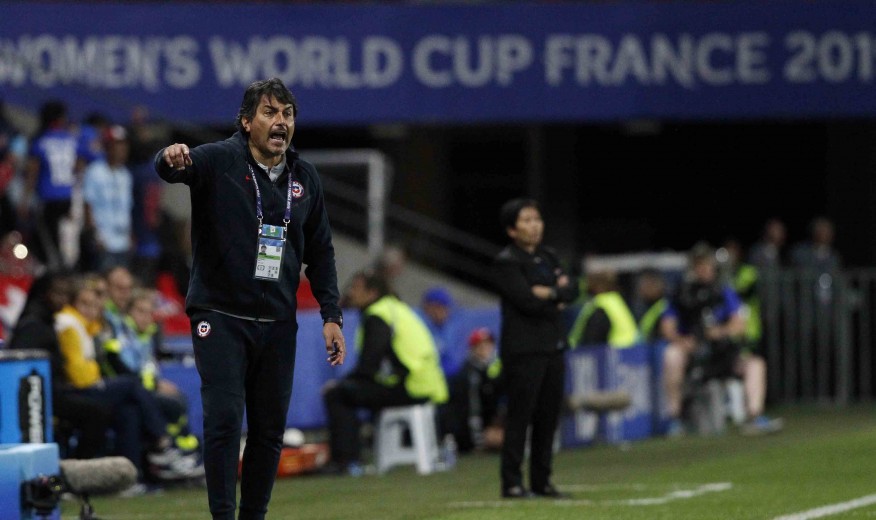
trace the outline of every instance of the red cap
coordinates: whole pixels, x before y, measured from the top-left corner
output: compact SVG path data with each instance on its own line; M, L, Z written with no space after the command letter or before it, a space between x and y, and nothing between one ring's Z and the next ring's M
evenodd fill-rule
M113 125L104 130L103 135L103 140L107 143L117 141L122 141L127 140L127 132L123 126L119 125Z
M489 341L494 341L494 337L490 330L486 327L482 327L474 330L470 335L468 341L469 347L473 347L484 341L491 340Z

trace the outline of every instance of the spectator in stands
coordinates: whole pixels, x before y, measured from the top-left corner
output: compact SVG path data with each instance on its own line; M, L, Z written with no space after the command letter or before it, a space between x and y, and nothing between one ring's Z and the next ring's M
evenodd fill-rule
M764 432L766 419L762 417L766 399L767 371L766 362L763 356L763 324L758 286L759 275L756 267L743 261L744 256L742 246L737 240L728 239L722 248L726 251L726 264L730 278L730 285L740 297L740 310L744 317L746 326L741 342L741 353L736 365L736 374L743 379L748 419L756 418L743 426L743 433L753 435ZM782 425L781 419L772 419L772 428L779 429Z
M741 243L734 239L729 239L724 242L721 250L727 277L731 286L741 299L741 311L745 318L746 325L744 337L744 349L750 351L758 351L761 345L762 335L762 321L758 282L759 277L758 270L754 265L745 262Z
M104 159L106 154L105 140L104 135L111 125L110 119L105 114L98 112L92 112L85 117L84 121L80 124L71 128L71 131L77 136L81 153L86 165L90 164L94 161Z
M379 258L375 267L380 271L390 284L394 284L407 268L408 256L405 250L400 245L387 245Z
M113 330L112 335L116 335L119 331L123 330L125 314L125 310L129 307L131 300L132 292L135 286L135 281L132 275L128 269L122 266L117 266L111 268L105 272L104 277L106 284L108 299L104 300L105 307L103 312L103 316L106 321L108 326Z
M166 432L167 425L154 398L142 386L136 377L119 377L107 379L101 377L94 337L98 331L101 307L97 292L81 280L76 280L70 294L70 304L64 306L55 318L55 329L57 333L62 360L62 369L59 383L65 385L70 393L96 401L112 411L112 424L116 433L114 445L117 454L127 457L138 468L141 477L145 476L142 468L141 459L145 450L141 439L144 435L149 443L147 459L150 464L150 471L158 477L168 479L199 477L204 473L196 455L185 455L174 447L172 439Z
M787 234L786 227L783 221L777 218L771 218L765 223L761 239L752 246L749 253L749 262L760 270L781 268L784 265L786 260L784 251Z
M2 99L0 99L0 236L3 236L17 228L16 212L13 206L9 193L10 184L16 176L18 167L16 157L12 147L17 132L6 118L5 109Z
M501 297L501 342L500 353L506 380L508 407L505 434L501 457L501 495L506 498L527 498L531 496L562 497L551 481L554 436L562 409L565 371L564 351L567 347L567 336L561 325L561 310L578 297L578 284L568 276L553 251L541 245L544 227L539 208L535 200L520 198L507 201L500 210L500 223L512 242L496 256L493 266L495 286ZM524 486L521 468L528 435L530 450L529 478L531 493Z
M64 363L54 325L55 316L68 302L71 285L71 277L65 274L49 271L34 280L29 290L27 302L17 322L9 343L9 348L40 350L49 353L52 376L52 405L55 424L55 436L62 448L62 457L88 459L103 454L106 441L105 434L110 425L111 409L99 401L70 391L69 386L64 384ZM74 448L65 442L75 430L77 441Z
M40 112L40 127L32 143L25 167L25 179L22 198L19 202L19 217L29 221L32 209L35 209L37 226L36 233L32 240L39 257L51 267L71 267L74 259L62 257L60 245L60 226L63 219L70 218L72 190L84 165L83 153L76 136L69 130L66 105L59 101L50 101L42 105ZM78 236L64 239L78 241Z
M346 304L361 310L361 322L357 336L358 364L345 378L329 382L322 391L328 418L331 460L324 470L328 473L347 473L355 475L361 473L361 458L359 409L368 409L375 412L381 408L428 402L442 404L448 400L447 384L439 363L439 356L432 337L423 321L412 308L392 295L386 278L377 270L365 270L354 275L345 296Z
M168 424L168 432L174 439L176 447L185 452L195 452L199 446L199 441L191 432L187 424L188 410L187 400L174 383L161 377L158 355L161 349L162 334L159 326L154 319L156 293L151 289L136 288L133 292L126 312L121 330L116 331L114 336L103 341L106 358L104 373L109 377L128 374L138 377L144 386L155 398Z
M454 436L459 452L464 453L474 450L493 450L501 448L504 432L505 405L501 362L498 358L494 335L488 328L483 327L473 330L468 339L468 354L462 368L449 381L450 399L446 406L445 421L447 431Z
M741 303L735 291L719 279L714 249L701 242L690 251L690 270L661 321L661 333L670 342L664 352L663 367L663 384L670 423L667 434L673 436L683 435L682 408L686 376L689 384L696 385L713 378L724 378L736 375L742 377L747 400L748 419L743 428L743 433L757 434L778 431L782 426L781 419L772 419L764 415L766 376L765 364L761 357L741 353L741 345L745 330L745 317L741 311ZM692 367L696 367L697 371L688 371Z
M817 275L835 273L842 265L842 260L840 254L834 247L835 229L832 221L825 217L815 217L809 225L810 239L796 244L791 250L791 262L793 266Z
M582 345L609 345L615 348L623 348L633 346L638 339L638 332L635 320L625 300L618 290L616 273L608 271L599 271L588 273L588 292L593 296L582 307L571 329L569 336L569 343L572 348Z
M834 246L835 230L833 222L828 218L821 216L813 219L809 226L810 238L795 245L791 251L791 264L797 270L794 274L801 284L801 288L808 288L808 294L801 294L797 309L810 318L802 319L797 333L798 341L814 354L801 362L810 364L802 373L818 374L816 381L816 388L821 397L827 397L838 382L833 375L839 362L835 355L839 329L835 317L836 313L837 297L842 288L839 277L843 262L841 256Z
M432 287L424 293L421 302L421 306L418 312L428 326L440 355L442 369L447 378L453 377L460 369L466 357L465 349L461 345L457 345L459 334L453 299L449 291L443 287Z
M130 261L132 226L132 196L133 182L132 175L126 164L128 159L128 140L124 127L115 124L106 129L103 136L103 142L106 152L105 156L92 161L85 170L83 185L83 197L86 205L85 228L93 239L88 242L93 258L91 262L82 262L84 269L104 271L116 266L128 266ZM81 254L86 257L84 249Z
M162 253L162 247L159 232L163 219L167 218L160 209L162 186L161 180L155 176L152 161L155 154L166 140L164 134L157 125L150 122L148 110L142 106L136 106L132 110L129 128L131 170L133 178L133 192L132 225L135 242L131 267L132 273L147 286L154 286L156 282L158 266Z
M639 314L638 325L639 335L642 340L649 343L663 338L660 334L660 321L669 304L667 297L666 282L663 275L655 269L645 269L639 275L637 281L637 297L643 309Z
M247 440L241 463L240 519L264 518L277 472L292 389L296 346L296 294L302 265L321 306L323 340L330 366L342 365L346 355L331 229L320 179L315 168L290 147L297 113L296 98L278 78L252 82L244 93L237 119L237 132L228 139L192 148L175 142L155 155L155 170L164 181L188 185L191 204L192 275L186 300L204 406L204 447L209 508L214 519L233 519L237 509L236 489L241 428L246 406ZM287 249L277 263L256 257L259 236L280 238Z

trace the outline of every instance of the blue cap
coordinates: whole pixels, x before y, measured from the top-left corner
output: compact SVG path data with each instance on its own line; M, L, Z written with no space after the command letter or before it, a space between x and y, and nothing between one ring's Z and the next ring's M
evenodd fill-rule
M453 301L449 291L442 287L433 287L425 292L422 300L423 304L431 303L449 306L453 305Z

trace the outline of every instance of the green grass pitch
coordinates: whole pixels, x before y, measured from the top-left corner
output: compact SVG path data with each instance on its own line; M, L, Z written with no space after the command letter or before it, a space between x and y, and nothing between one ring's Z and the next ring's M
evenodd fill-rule
M410 466L394 469L384 476L368 475L359 478L305 476L277 480L267 518L278 519L336 520L353 519L404 520L431 519L461 520L664 519L771 519L798 513L797 518L876 518L876 412L872 405L858 405L846 408L795 407L772 410L787 423L784 432L764 437L743 437L731 430L725 436L646 440L625 446L600 444L585 448L563 450L555 456L555 484L572 495L572 500L560 501L541 499L521 501L499 500L498 455L476 454L462 457L454 470L421 477ZM169 519L209 519L204 489L175 489L135 498L97 497L92 500L98 517L104 520ZM61 514L65 520L79 518L76 502L64 501ZM830 515L812 516L814 508L851 503L856 506L829 510ZM850 501L864 497L865 506Z

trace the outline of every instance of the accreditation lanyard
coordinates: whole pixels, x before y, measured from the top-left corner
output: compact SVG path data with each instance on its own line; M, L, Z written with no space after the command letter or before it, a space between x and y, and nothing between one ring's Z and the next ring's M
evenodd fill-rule
M264 218L261 194L255 173L252 166L248 165L255 188L256 200L256 212L259 223L258 232L258 237L254 278L262 280L279 281L288 225L291 220L292 190L293 183L291 172L289 171L286 207L282 227L263 223Z

